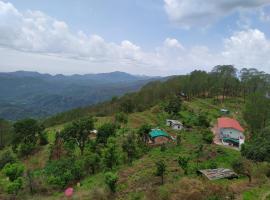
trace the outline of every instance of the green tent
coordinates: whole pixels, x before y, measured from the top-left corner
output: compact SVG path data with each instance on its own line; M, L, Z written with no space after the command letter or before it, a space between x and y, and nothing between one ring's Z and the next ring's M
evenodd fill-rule
M150 133L149 134L151 138L162 137L172 138L167 134L167 133L159 129L152 129Z

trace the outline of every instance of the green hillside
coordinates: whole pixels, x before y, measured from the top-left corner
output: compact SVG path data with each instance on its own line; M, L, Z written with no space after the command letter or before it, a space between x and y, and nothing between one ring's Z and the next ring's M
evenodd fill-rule
M129 200L209 200L242 199L246 200L269 199L270 183L270 143L270 108L270 101L266 94L269 84L266 74L249 74L247 69L242 72L241 80L233 71L233 66L218 66L210 73L197 71L185 76L177 76L163 82L152 82L143 87L139 92L133 93L93 106L70 111L39 121L28 119L22 120L12 124L5 123L5 131L1 131L1 136L9 133L12 137L1 140L3 144L0 153L0 199L9 199L50 200L67 199L64 194L66 188L71 187L75 190L72 199L77 200L104 200L108 199ZM214 136L211 130L217 122L217 118L224 115L238 120L245 130L246 141L241 150L231 147L214 144ZM236 179L227 179L209 180L198 172L198 170L224 168L233 170L240 176ZM149 131L154 128L158 128L169 134L173 139L152 143L149 137ZM166 125L166 119L172 119L181 121L186 129L174 130ZM229 110L228 114L221 113L221 109Z

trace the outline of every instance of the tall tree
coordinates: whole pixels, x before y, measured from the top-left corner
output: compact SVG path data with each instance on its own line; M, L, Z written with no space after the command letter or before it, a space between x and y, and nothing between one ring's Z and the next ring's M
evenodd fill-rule
M144 124L139 128L138 133L140 138L142 142L146 144L148 142L149 138L149 134L151 130L151 125L147 124Z
M223 101L225 98L226 94L232 93L233 89L236 87L237 81L237 70L234 66L230 65L217 65L219 66L215 66L211 73L215 73L219 79L219 81L222 93Z
M131 133L129 133L124 140L122 144L122 148L125 153L127 154L128 162L131 164L133 160L136 156L136 138L135 134Z
M267 126L267 122L269 121L270 117L270 99L269 99L264 95L266 94L259 93L255 93L250 95L246 102L243 114L244 116L244 118L251 129L252 132L255 133L261 130Z
M61 133L61 136L65 142L69 142L78 146L82 155L83 155L84 149L86 144L89 139L90 132L94 129L94 121L92 117L86 117L88 118L83 118L79 120L75 121L70 124L67 125Z
M14 124L14 135L12 143L13 147L13 149L17 149L18 146L20 146L20 149L23 154L28 154L32 151L36 144L40 134L41 134L44 129L44 127L39 124L36 120L32 119L25 119L19 121Z
M100 128L99 126L96 140L98 144L99 143L105 144L107 143L107 139L111 136L113 136L116 132L117 128L116 124L112 123L107 123L103 124Z

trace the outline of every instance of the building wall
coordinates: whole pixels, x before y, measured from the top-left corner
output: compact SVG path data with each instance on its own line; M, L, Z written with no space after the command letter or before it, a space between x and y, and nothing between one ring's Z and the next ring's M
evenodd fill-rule
M240 136L243 137L243 133L235 129L229 128L223 128L225 129L220 129L221 138L226 137L237 139L239 139Z

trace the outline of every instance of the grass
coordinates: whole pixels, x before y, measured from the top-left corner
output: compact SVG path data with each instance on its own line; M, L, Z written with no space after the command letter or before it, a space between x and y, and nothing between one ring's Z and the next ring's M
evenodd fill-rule
M220 146L204 143L199 128L194 127L188 131L182 131L182 141L180 147L175 144L168 144L166 149L163 153L159 147L151 148L149 152L133 162L132 166L124 164L115 169L119 176L116 198L120 200L147 199L167 199L172 195L176 195L178 200L181 195L198 194L205 190L220 188L224 190L227 188L236 188L236 193L240 194L248 188L248 181L245 177L235 180L228 180L224 179L211 182L201 177L196 175L197 165L197 155L196 150L200 144L204 144L203 152L201 152L199 163L199 167L208 166L214 163L219 167L230 168L233 161L241 157L240 152ZM184 102L184 106L188 109L181 112L182 117L189 118L196 114L201 112L206 113L213 124L220 114L219 110L224 107L231 111L231 117L235 117L241 121L242 117L241 111L242 107L242 99L229 99L221 104L213 104L213 99L195 99L190 102ZM133 113L129 115L128 124L125 126L131 129L136 129L146 123L150 124L154 127L160 127L172 135L176 135L177 132L165 126L165 120L169 117L157 106L149 110L142 112ZM102 171L94 175L87 176L80 182L80 186L74 186L75 190L75 194L74 199L89 199L89 195L96 189L101 189L101 193L106 193L106 186L104 182L104 172ZM48 159L49 153L49 146L54 143L56 131L62 130L65 124L48 128L47 130L49 145L45 146L24 162L28 168L34 168L38 169L44 167ZM252 189L243 193L243 200L260 199L269 189L269 185ZM166 164L165 184L161 187L160 183L160 177L155 176L155 172L156 168L155 163L159 160L164 160ZM181 154L191 158L189 165L189 174L185 176L183 171L178 164L178 158ZM63 192L56 192L48 197L37 195L26 199L34 200L50 200L63 199ZM105 123L113 121L113 117L96 117L95 127L97 128ZM0 176L0 186L6 183ZM117 135L120 142L122 134Z
M243 200L269 200L270 198L270 185L268 185L270 184L259 187L251 189L250 190L243 193Z

